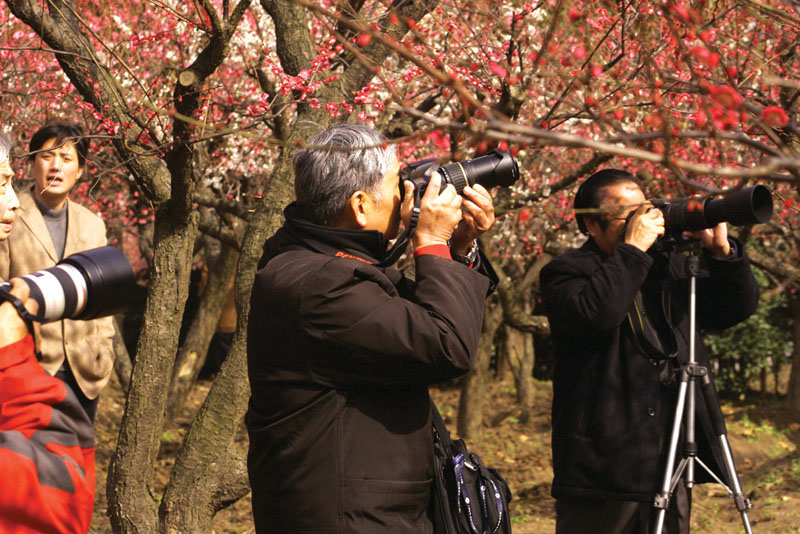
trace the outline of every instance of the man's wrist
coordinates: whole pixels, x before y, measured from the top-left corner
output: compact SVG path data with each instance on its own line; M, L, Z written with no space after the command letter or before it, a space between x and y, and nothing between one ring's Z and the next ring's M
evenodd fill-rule
M479 249L477 240L473 240L470 248L464 254L460 254L455 251L455 249L451 249L452 258L457 261L466 265L472 265L477 258Z
M449 247L445 244L433 244L415 248L414 255L415 258L422 255L433 255L446 258L448 259L452 259L451 254Z
M712 254L718 259L725 259L730 256L731 250L730 242L726 242L725 245L715 246L712 250Z
M711 253L714 258L720 260L730 260L734 259L738 257L738 247L735 241L728 239L727 242L727 247L716 247L710 250Z
M432 236L425 234L415 233L411 240L413 246L415 250L421 249L421 248L434 245L443 245L447 246L447 240L443 238Z

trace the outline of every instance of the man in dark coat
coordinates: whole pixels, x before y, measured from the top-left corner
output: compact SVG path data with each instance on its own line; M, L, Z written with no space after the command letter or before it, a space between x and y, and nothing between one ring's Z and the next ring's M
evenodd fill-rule
M682 252L655 252L650 248L664 232L664 215L647 203L640 183L628 172L608 169L591 176L580 187L575 199L575 208L596 211L576 214L580 229L591 236L584 245L559 255L541 271L542 298L550 323L556 355L552 417L553 479L552 494L556 498L557 534L649 532L654 498L662 483L677 394L675 370L689 359L689 283ZM727 328L747 318L757 306L758 289L741 243L729 237L725 223L690 235L701 242L708 276L697 278L697 328L717 330ZM729 478L698 387L697 426L699 457L723 479ZM680 483L667 511L665 532L673 533L689 531L690 494ZM702 344L696 343L695 357L701 365L709 366ZM645 325L634 333L631 324ZM699 469L698 482L706 481Z
M408 227L413 207L413 185L400 182L394 148L377 132L367 127L339 125L317 135L295 157L295 188L298 201L285 208L286 224L266 243L252 292L248 337L248 365L252 394L247 419L250 442L248 463L257 533L373 533L424 534L433 532L428 510L433 472L431 416L427 386L464 374L473 366L485 301L494 273L478 251L475 239L495 221L491 197L480 185L465 189L461 198L450 184L439 194L441 178L435 175L421 200L418 221L411 242L414 247L415 278L412 282L392 267L387 242L397 236L400 219Z

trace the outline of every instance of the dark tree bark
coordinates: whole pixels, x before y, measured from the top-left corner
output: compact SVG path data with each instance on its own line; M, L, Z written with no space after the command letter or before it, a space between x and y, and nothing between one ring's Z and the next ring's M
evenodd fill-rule
M166 405L174 359L178 346L178 334L188 290L193 247L196 237L199 217L193 202L195 183L192 146L189 142L194 132L194 127L179 120L173 123L174 147L165 157L171 178L171 200L158 209L156 218L154 270L150 282L145 315L125 413L123 417L117 449L112 458L107 486L109 513L115 532L152 534L159 531L158 509L152 487L155 463L160 443L161 430L166 416ZM242 0L234 9L229 20L221 20L210 4L203 3L214 29L209 42L188 69L192 73L191 82L181 75L174 91L176 108L182 116L190 117L199 108L203 85L225 58L229 41L251 0Z
M208 349L213 336L229 291L229 283L236 270L239 258L239 252L229 246L224 246L220 257L208 278L197 314L191 324L177 356L169 389L165 427L170 424L183 406L195 382L205 361Z
M156 235L155 274L150 281L147 301L125 413L122 420L118 444L109 468L108 481L109 512L115 532L148 533L158 532L157 510L152 483L165 412L166 395L174 357L178 344L178 330L188 292L192 248L196 232L196 218L184 208L170 210L178 220L173 222L163 214L156 220ZM173 202L179 197L173 192Z
M535 360L535 355L533 345L533 334L529 332L523 332L504 323L503 328L505 339L504 349L506 358L513 376L516 390L516 401L522 408L526 409L523 413L527 413L527 409L531 408L534 400L533 377L533 371ZM525 307L525 312L530 313L530 306L528 303Z
M457 429L459 436L465 439L477 439L480 435L482 424L483 407L486 400L486 387L489 379L492 351L495 335L502 322L502 307L487 300L481 336L479 342L475 365L473 369L464 377L462 385L458 412Z
M113 341L113 345L115 353L114 369L121 387L127 395L129 388L132 370L132 362L122 335L123 330L121 321L119 316L115 316L114 321L115 333Z

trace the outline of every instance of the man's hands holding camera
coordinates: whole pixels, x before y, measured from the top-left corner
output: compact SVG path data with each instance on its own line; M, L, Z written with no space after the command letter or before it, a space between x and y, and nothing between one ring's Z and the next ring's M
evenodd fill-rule
M648 203L641 206L634 211L625 229L624 241L635 246L645 252L665 233L665 220L662 212ZM728 238L727 225L724 221L714 227L696 231L684 231L683 235L687 237L700 240L705 248L709 250L716 258L723 259L729 256L731 248Z
M488 191L479 184L463 189L461 197L451 183L439 194L442 178L438 173L434 173L420 203L420 212L412 242L415 249L430 245L451 243L451 251L456 254L467 254L476 238L491 227L495 219L492 198ZM414 204L413 185L410 181L405 181L405 191L401 212L404 225L408 229Z
M27 324L20 316L14 306L10 302L4 301L0 304L0 335L0 347L4 347L21 340L29 333ZM10 281L11 287L10 294L16 297L25 303L26 308L31 314L36 314L38 310L38 306L37 302L29 298L29 287L21 278L15 278Z
M703 244L703 246L711 252L713 256L719 259L725 259L730 255L731 249L730 242L728 238L727 225L724 221L714 227L692 232L686 231L684 235L691 238L699 239Z
M478 183L473 186L468 186L463 189L462 218L458 226L451 237L451 249L454 254L465 255L470 250L475 239L491 228L495 220L493 202L492 197L486 189Z
M665 222L662 212L658 209L653 208L652 204L644 204L634 211L625 229L624 242L635 246L645 252L652 246L659 237L664 235L665 231Z

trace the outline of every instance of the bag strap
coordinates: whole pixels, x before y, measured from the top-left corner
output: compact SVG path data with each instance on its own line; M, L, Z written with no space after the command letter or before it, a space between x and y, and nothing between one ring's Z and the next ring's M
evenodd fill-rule
M666 341L662 341L661 337L651 318L649 313L646 309L641 290L639 290L636 295L631 309L627 315L628 321L635 338L648 356L659 360L672 358L678 355L678 349L674 331L672 330L670 293L662 290L662 311L669 329Z
M455 457L451 458L457 489L456 501L460 512L466 512L468 521L473 534L493 534L497 532L504 518L505 511L499 488L491 478L484 477L480 467L471 463L471 459L459 452ZM484 528L481 532L476 525L473 515L473 508L467 493L462 471L464 468L474 471L479 482L478 489L479 509ZM435 403L429 394L433 427L446 450L451 451L453 440ZM498 515L497 524L490 528L487 502L491 495L494 499Z
M449 431L446 426L444 421L438 408L429 394L433 427L444 446L449 450L452 444L452 439Z

